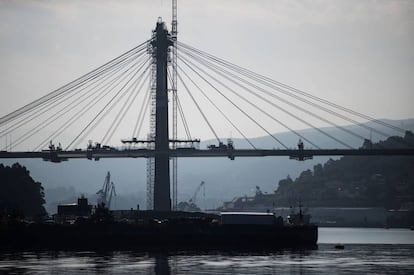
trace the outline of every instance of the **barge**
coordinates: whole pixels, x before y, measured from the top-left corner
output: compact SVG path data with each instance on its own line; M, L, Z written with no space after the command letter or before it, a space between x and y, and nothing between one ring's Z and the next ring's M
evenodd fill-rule
M138 250L144 251L154 249L257 249L316 247L318 232L316 225L306 224L288 224L279 218L270 213L246 213L224 213L220 216L198 213L179 213L175 212L163 213L152 213L155 211L141 211L145 217L171 217L164 219L143 219L132 222L127 220L122 222L91 220L77 220L75 224L41 223L20 223L0 225L0 249L7 250Z

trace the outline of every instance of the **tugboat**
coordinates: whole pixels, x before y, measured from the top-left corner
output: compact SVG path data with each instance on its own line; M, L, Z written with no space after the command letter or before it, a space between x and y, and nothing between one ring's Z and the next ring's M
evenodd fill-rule
M301 203L300 205L299 203L299 213L291 213L291 214L287 216L287 222L288 224L299 225L310 224L310 220L311 216L308 214L303 214L302 207Z

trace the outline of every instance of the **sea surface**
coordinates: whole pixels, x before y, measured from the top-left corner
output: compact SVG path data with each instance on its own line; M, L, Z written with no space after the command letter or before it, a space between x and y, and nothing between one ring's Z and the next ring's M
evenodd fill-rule
M318 248L301 250L280 249L261 251L208 251L142 252L134 251L86 252L65 252L61 251L33 252L0 252L0 274L169 274L414 274L414 231L406 229L346 228L319 228ZM336 249L335 244L344 244L344 249Z

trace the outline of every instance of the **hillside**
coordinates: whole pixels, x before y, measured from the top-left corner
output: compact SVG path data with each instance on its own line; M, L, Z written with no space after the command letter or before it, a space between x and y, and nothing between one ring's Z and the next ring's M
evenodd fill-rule
M414 157L392 156L366 156L362 157L346 156L336 160L330 159L323 164L314 165L313 170L308 169L304 171L293 181L291 176L279 181L279 185L272 195L257 194L250 204L254 206L258 204L284 206L297 205L299 200L306 206L368 207L375 206L390 209L410 208L414 206ZM404 137L391 137L386 140L372 145L373 148L389 148L414 147L414 135L408 131Z

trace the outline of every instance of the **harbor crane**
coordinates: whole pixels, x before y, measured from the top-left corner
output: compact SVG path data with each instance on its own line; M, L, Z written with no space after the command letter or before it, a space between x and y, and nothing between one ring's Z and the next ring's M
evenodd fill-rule
M257 187L256 185L256 191L255 192L256 196L264 195L263 194L263 193L258 185Z
M203 195L205 198L205 183L206 182L202 181L201 182L196 189L193 195L188 201L189 202L181 202L177 205L177 209L180 211L185 211L194 212L201 211L201 209L196 205L196 201L198 193L200 192L201 188L203 188Z
M96 193L98 196L98 201L97 199L98 205L103 205L107 207L109 210L111 203L112 197L117 195L116 194L115 187L114 183L110 181L110 172L108 171L104 181L103 187Z
M189 202L189 204L196 204L196 199L198 194L202 187L203 187L203 195L205 198L205 182L203 181L202 180L199 186L198 186L193 195L190 199Z
M189 201L190 205L191 203L195 204L196 203L196 199L198 194L202 187L204 187L203 190L203 196L205 196L205 182L203 181L202 180L199 186L198 186L193 195L190 199Z

